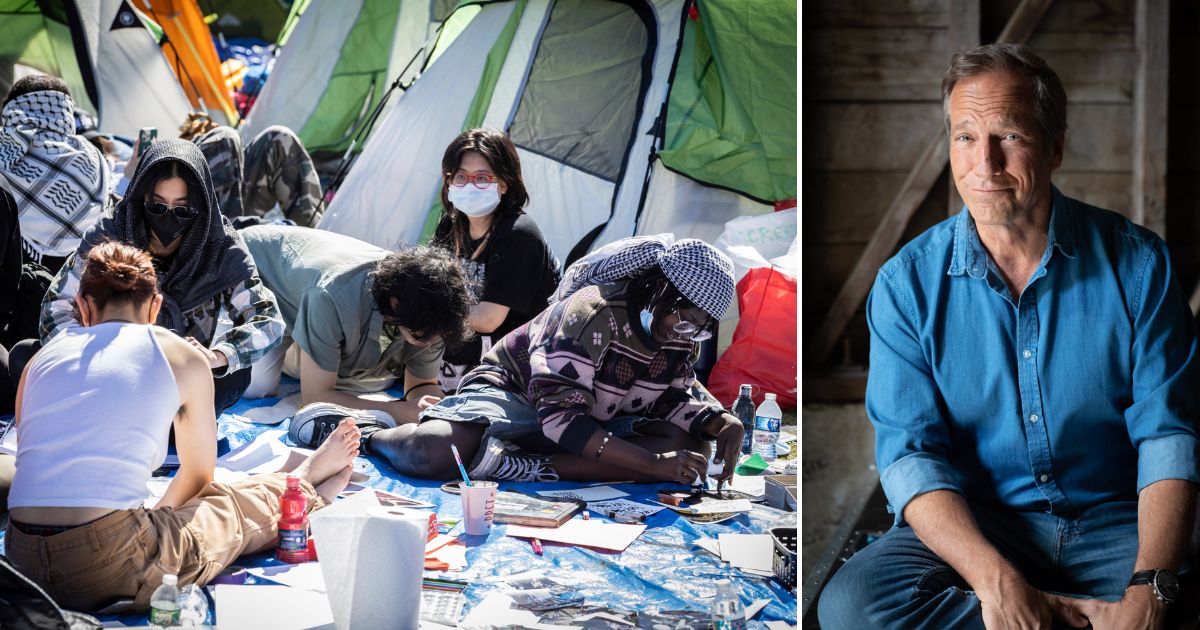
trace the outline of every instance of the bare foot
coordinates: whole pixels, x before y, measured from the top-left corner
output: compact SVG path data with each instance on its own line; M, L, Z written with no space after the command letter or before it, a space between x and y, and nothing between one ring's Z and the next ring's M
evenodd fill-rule
M297 467L294 472L314 486L320 485L350 465L358 453L360 432L352 419L346 417L312 455Z
M316 492L331 504L339 494L347 487L351 475L353 471L352 466L347 466L315 487Z

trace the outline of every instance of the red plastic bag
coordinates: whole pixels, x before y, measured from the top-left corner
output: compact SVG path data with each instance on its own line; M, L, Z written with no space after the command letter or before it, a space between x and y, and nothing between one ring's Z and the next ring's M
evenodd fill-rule
M732 343L715 364L709 378L708 389L722 404L729 406L737 398L740 384L753 384L755 404L761 402L763 392L775 392L780 407L794 409L797 403L797 280L771 267L758 267L750 270L737 284L740 318L734 333Z

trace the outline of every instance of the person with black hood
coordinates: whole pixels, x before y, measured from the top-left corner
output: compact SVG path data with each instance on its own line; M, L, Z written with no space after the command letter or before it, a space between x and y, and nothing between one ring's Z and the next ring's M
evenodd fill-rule
M200 150L190 142L170 139L157 141L143 154L124 198L85 235L78 250L58 274L47 293L42 308L41 337L44 342L66 329L80 325L73 303L88 251L99 243L115 240L147 250L152 255L164 303L156 323L187 339L207 357L215 379L215 406L218 413L236 402L249 384L250 365L279 342L285 328L273 294L263 285L246 244L218 209L208 164Z

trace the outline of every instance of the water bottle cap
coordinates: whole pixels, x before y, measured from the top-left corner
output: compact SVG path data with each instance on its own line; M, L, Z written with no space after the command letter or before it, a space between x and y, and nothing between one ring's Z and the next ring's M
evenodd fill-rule
M289 473L286 478L286 484L288 488L299 488L301 479L298 475L292 474Z
M766 393L765 395L765 399L770 400L775 400L776 398L776 394L774 393Z
M175 574L164 574L162 578L162 583L166 585L173 586L177 584L178 580L178 576Z

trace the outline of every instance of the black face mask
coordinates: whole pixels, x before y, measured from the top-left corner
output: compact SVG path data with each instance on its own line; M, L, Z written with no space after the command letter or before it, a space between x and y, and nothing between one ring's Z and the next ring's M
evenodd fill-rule
M168 246L184 233L195 221L197 217L193 211L192 216L180 217L176 209L161 203L148 203L144 215L147 228L159 241L164 246ZM166 210L160 213L155 210Z

